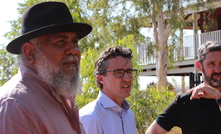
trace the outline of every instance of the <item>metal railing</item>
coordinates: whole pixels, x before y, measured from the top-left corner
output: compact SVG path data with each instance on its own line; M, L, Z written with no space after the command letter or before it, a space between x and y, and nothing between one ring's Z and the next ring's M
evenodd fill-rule
M216 41L221 42L221 30L217 30L219 31L216 31L205 33L188 36L184 36L183 39L182 49L180 55L184 57L184 61L185 60L195 59L194 48L194 41L196 44L196 46L200 46L203 43L207 41ZM138 52L140 57L139 60L140 65L144 65L155 64L155 56L148 56L147 51L148 44L142 44L139 46L137 46L137 50ZM174 53L174 57L177 57L177 53L175 52ZM195 35L195 39L194 37ZM173 50L175 51L177 50Z

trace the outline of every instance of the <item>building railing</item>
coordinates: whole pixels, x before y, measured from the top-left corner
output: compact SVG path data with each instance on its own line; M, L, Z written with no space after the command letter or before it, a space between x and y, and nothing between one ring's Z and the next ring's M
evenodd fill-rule
M217 30L219 31L216 31L205 33L193 35L188 36L184 36L183 39L182 50L180 51L181 53L180 55L184 57L184 61L185 60L195 59L195 49L194 51L195 46L199 46L205 42L208 41L216 41L221 42L221 30ZM140 65L147 65L154 64L156 63L155 56L147 56L147 50L148 44L142 44L139 46L137 46L137 50L139 54L140 58L139 59ZM174 57L177 57L177 53L175 52L174 55ZM193 44L196 43L196 45Z

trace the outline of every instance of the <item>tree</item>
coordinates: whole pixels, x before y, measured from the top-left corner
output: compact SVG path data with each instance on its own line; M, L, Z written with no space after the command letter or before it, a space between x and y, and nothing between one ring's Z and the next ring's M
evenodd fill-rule
M0 65L1 63L0 70L0 86L1 86L13 76L17 71L17 67L14 60L17 57L7 52L6 51L5 49L7 48L3 47L0 50Z
M211 6L212 0L205 2L205 0L198 0L194 1L190 0L133 0L135 1L127 0L81 0L79 6L83 5L84 9L86 9L86 13L84 15L88 18L90 22L94 27L92 40L101 47L106 47L114 44L118 44L118 41L127 36L132 34L134 38L133 46L138 45L142 43L150 43L149 38L144 37L140 32L141 29L145 27L152 28L153 30L153 34L155 47L155 51L154 53L156 61L156 67L157 85L158 89L161 87L166 87L167 80L166 80L168 65L173 65L170 63L173 63L175 58L172 55L176 52L180 52L173 49L180 48L180 44L174 40L177 36L175 32L186 27L185 17L186 9L193 9L197 10L201 7ZM172 37L173 41L170 43L167 38ZM183 58L178 56L178 60L182 60L180 59ZM168 64L168 57L170 57L170 61ZM195 2L198 4L191 4Z
M134 47L142 43L147 43L156 44L154 45L157 62L157 69L159 77L158 83L160 86L164 86L166 80L167 60L167 55L169 58L170 52L167 43L170 34L174 36L177 29L185 26L183 19L183 9L181 8L182 2L187 2L191 0L187 0L134 0L135 1L126 0L59 0L66 3L70 9L75 22L85 22L91 24L94 29L90 35L79 42L79 45L83 48L82 52L81 69L81 78L83 82L83 91L76 99L77 104L80 108L97 97L98 90L94 83L95 81L95 77L93 73L94 67L94 62L98 56L99 52L110 46L117 45L132 48L134 56L133 63L134 68L139 68L137 49ZM158 104L163 104L161 110L168 104L169 98L172 98L170 92L166 96L164 91L148 90L148 92L140 94L138 90L139 83L135 78L131 95L131 97L127 99L130 101L132 109L135 112L138 131L140 133L144 133L144 129L143 126L147 120L150 121L158 114L157 108ZM10 40L18 37L19 33L18 32L20 28L21 16L17 20L11 21L12 31L9 31L6 35ZM144 27L153 27L155 42L151 43L149 38L142 35L139 30ZM48 0L28 0L23 3L20 3L18 10L21 15L30 5ZM9 62L2 62L8 68L15 63ZM6 57L6 59L14 59L9 56L2 51L2 52ZM147 117L146 112L151 110ZM166 14L169 18L165 19ZM177 16L178 11L180 15ZM163 95L165 98L161 99ZM0 60L4 61L5 59Z
M80 72L82 83L82 92L81 92L77 95L76 102L78 107L80 108L84 106L90 102L97 98L98 93L99 89L96 87L95 82L96 76L95 78L94 71L94 64L98 56L100 50L98 50L94 48L87 48L87 50L85 50L81 57L81 72Z
M156 58L156 68L157 84L157 88L166 87L167 83L166 76L167 76L168 48L168 40L169 36L175 37L176 35L175 31L176 32L177 30L185 28L187 24L185 22L184 16L187 15L185 11L189 9L198 9L201 7L211 6L210 5L212 1L205 2L204 0L199 0L195 1L198 4L193 3L194 1L186 0L150 0L148 4L150 5L149 7L151 11L150 16L154 35L154 39L156 46L156 50L155 54ZM186 3L187 7L184 7L184 3ZM174 47L174 42L170 47ZM173 38L173 41L177 39ZM178 60L182 60L179 57Z

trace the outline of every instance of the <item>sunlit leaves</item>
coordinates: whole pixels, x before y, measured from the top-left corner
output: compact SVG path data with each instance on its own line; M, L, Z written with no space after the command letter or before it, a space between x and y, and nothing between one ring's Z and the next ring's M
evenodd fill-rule
M0 56L1 54L0 59L0 86L1 86L6 82L14 75L16 74L18 69L15 63L16 57L16 56L11 54L6 51L5 47L1 47L0 52Z

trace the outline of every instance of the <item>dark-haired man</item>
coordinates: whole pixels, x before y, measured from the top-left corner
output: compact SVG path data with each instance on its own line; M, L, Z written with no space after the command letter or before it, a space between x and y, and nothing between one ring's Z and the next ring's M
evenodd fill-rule
M221 128L220 126L221 122L221 114L220 110L221 104L221 92L220 94L221 88L221 44L217 42L209 41L200 46L198 49L198 59L195 63L199 71L201 71L204 78L204 82L200 85L192 89L187 93L181 95L176 98L167 108L162 114L158 115L156 119L151 125L146 132L146 134L165 134L169 131L175 126L177 126L181 128L183 134L221 134Z
M82 123L86 134L136 134L136 127L134 115L130 108L129 103L124 99L130 96L132 85L133 78L137 76L137 70L132 68L132 51L127 48L123 48L119 46L114 46L107 49L100 54L95 64L96 85L100 88L99 94L97 99L80 109L80 120Z

